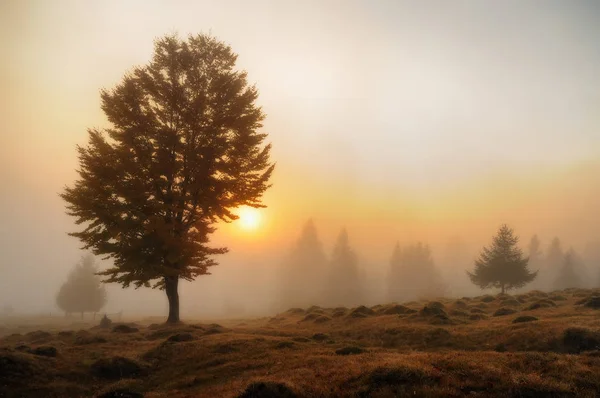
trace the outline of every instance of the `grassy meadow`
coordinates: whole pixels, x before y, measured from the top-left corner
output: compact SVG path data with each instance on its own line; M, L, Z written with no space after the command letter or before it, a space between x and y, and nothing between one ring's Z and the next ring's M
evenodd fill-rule
M551 293L533 291L525 294L436 299L353 308L294 308L267 318L230 320L213 323L192 321L168 327L154 319L138 319L128 323L116 323L104 329L86 323L46 322L42 319L6 319L0 329L0 397L397 397L597 397L600 393L600 290L568 289Z

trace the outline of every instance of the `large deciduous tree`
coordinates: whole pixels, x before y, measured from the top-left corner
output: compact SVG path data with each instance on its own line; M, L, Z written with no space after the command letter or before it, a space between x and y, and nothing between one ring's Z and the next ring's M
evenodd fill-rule
M100 279L96 274L97 270L94 257L91 255L87 255L76 265L70 273L68 279L61 287L57 295L56 300L57 306L67 313L81 313L82 318L84 312L90 312L95 313L101 310L106 303L106 290Z
M212 255L225 253L228 249L209 247L209 237L218 221L230 222L238 218L232 210L243 205L262 208L261 197L267 188L274 166L270 161L270 144L264 145L266 134L259 132L265 115L255 103L258 93L257 88L248 85L246 72L235 70L236 55L229 46L208 35L201 34L182 40L175 36L167 36L156 41L152 60L145 66L132 69L114 89L101 91L102 108L111 126L105 129L89 129L89 144L79 147L79 179L61 194L67 205L68 211L84 229L70 234L84 242L84 248L113 259L115 265L100 274L107 276L106 282L165 289L169 304L168 322L179 322L179 304L178 283L180 279L193 280L200 275L208 274L208 268L217 264Z
M500 288L503 294L508 290L522 287L528 283L534 280L537 275L537 271L531 273L528 267L528 258L524 257L521 249L517 246L519 238L515 236L513 230L506 225L502 225L489 247L484 247L479 257L475 262L475 268L473 272L466 272L473 283L483 289L494 287Z

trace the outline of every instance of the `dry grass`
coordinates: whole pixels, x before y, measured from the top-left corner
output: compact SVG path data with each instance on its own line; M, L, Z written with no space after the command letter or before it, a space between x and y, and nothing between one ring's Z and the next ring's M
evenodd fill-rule
M119 396L144 397L260 397L277 396L300 397L384 397L407 396L446 397L458 396L535 397L594 397L600 389L600 310L586 305L597 291L571 289L555 293L532 292L517 296L488 296L383 305L373 307L292 309L274 317L225 323L226 327L214 324L150 325L143 321L114 329L60 330L60 325L6 325L0 342L0 397L114 397ZM52 351L48 347L56 348L56 356L44 355ZM512 322L523 317L529 322Z

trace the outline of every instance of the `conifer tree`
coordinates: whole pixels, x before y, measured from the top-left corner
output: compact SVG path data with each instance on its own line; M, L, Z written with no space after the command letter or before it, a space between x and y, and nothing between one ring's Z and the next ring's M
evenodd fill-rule
M390 271L388 281L388 293L391 300L400 301L407 300L436 295L442 295L444 288L432 257L431 250L429 246L420 242L416 244L410 245L402 249L398 242L395 247L390 260Z
M561 242L559 238L555 237L548 248L547 253L545 259L547 267L555 271L562 266L564 260L565 254L562 248Z
M85 312L92 312L94 314L102 309L106 303L106 290L100 279L96 274L97 269L93 255L87 255L76 265L70 273L68 279L61 287L56 298L57 305L66 313L81 313L82 318Z
M503 294L508 290L522 287L536 278L538 271L530 272L528 268L528 258L524 257L521 249L517 246L519 239L507 225L502 225L498 231L497 235L493 237L492 244L488 247L484 247L479 257L475 262L475 268L473 272L466 272L473 283L482 289L491 288L500 288Z
M164 289L169 303L168 323L179 322L179 279L192 281L198 276L208 274L208 269L217 264L212 256L227 252L226 248L209 247L209 237L218 221L229 222L237 219L234 209L243 205L262 208L261 197L267 188L274 167L269 158L271 145L264 145L266 134L258 132L265 116L255 102L258 96L258 90L247 83L246 73L235 70L236 55L229 46L208 35L200 34L181 41L177 36L167 36L156 41L152 60L146 66L134 68L114 89L101 91L102 108L111 126L106 129L89 129L89 143L79 148L79 179L60 196L67 202L68 212L83 229L70 235L80 239L95 254L112 258L115 266L102 272L108 282Z
M564 256L563 260L563 264L559 271L558 276L555 282L555 289L560 290L569 288L580 287L582 286L582 281L580 276L577 271L582 265L579 257L571 247Z
M536 263L541 259L543 254L540 249L541 245L540 241L537 235L534 235L531 239L531 240L528 247L529 253L529 263L530 265Z
M538 237L538 235L534 235L531 239L528 246L528 256L529 260L528 264L530 268L537 269L539 274L537 278L532 282L531 289L546 289L543 278L548 271L544 269L545 263L541 249L541 243Z
M348 234L345 228L342 229L334 246L330 264L331 276L327 290L327 294L330 304L335 306L340 305L344 305L348 306L362 304L363 296L363 291L361 282L357 255L350 246Z
M304 307L316 304L320 301L324 282L327 262L321 241L319 239L316 227L312 219L306 222L298 239L291 251L283 267L283 295L282 300L284 304L289 307Z

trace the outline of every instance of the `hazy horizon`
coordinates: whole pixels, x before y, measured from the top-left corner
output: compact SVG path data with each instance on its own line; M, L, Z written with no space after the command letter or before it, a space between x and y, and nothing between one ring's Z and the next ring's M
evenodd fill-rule
M328 255L340 229L345 226L367 274L372 301L378 297L378 283L384 279L394 244L429 243L437 265L456 295L476 291L463 271L473 263L448 264L447 245L452 241L464 242L466 257L472 259L504 222L514 228L525 250L531 236L537 233L545 247L557 235L566 249L572 246L581 254L588 243L600 242L600 115L597 110L600 105L600 4L592 1L418 2L317 1L199 2L175 1L87 2L6 1L0 5L0 29L6 60L0 67L1 106L0 177L4 189L0 200L0 306L10 304L19 312L57 312L54 295L82 254L79 241L66 235L76 228L57 193L76 179L77 160L75 146L87 142L86 128L108 126L100 107L100 88L113 88L127 71L150 60L154 39L176 31L182 37L207 31L230 45L239 56L237 65L259 89L258 103L267 115L263 128L273 146L272 159L277 163L272 188L266 193L259 227L246 231L237 223L221 225L211 241L231 248L209 275L181 287L182 312L211 316L245 304L251 313L272 310L278 272L307 219L313 219ZM110 285L107 310L163 315L167 304L162 291L123 289Z

